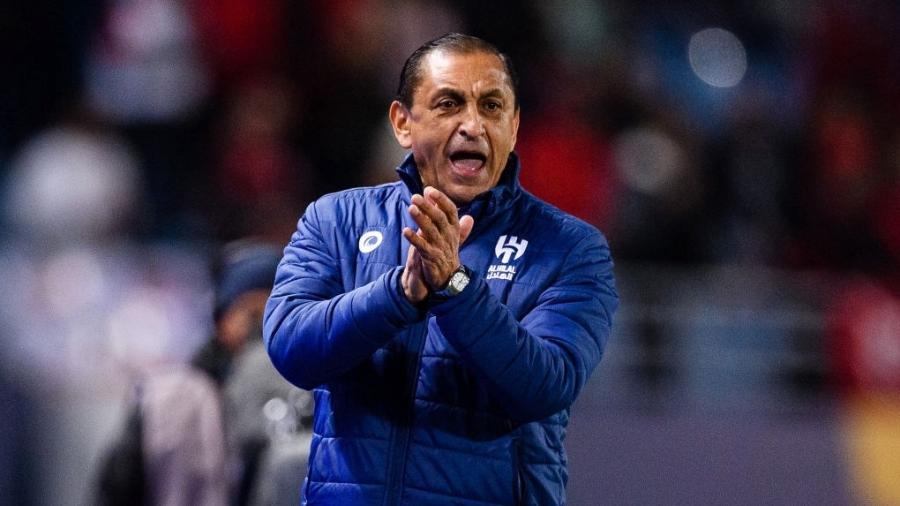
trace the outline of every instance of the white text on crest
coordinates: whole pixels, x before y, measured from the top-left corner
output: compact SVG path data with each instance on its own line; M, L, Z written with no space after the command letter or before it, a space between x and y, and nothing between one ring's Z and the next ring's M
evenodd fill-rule
M512 280L517 271L513 265L500 265L493 265L489 266L486 278L486 280L496 279L505 280Z

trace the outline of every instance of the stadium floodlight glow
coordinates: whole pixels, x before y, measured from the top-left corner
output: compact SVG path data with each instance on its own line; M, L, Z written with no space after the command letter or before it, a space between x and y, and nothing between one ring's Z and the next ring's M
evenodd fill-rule
M637 192L652 195L661 195L669 191L678 180L684 176L685 155L683 148L666 132L653 127L641 126L621 134L614 144L614 154L619 170L619 174L625 184Z
M704 82L714 87L725 88L736 86L743 78L747 69L747 56L743 43L731 32L721 28L708 28L695 33L690 39L688 50L688 56L691 67L695 74Z

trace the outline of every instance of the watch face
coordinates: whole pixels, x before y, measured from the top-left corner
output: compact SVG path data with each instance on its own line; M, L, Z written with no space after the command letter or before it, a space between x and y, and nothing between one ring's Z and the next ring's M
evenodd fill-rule
M444 299L455 296L464 290L470 281L470 274L464 266L461 266L458 270L453 273L444 288L439 290L434 293L437 299Z
M469 279L466 273L462 271L458 271L452 276L450 284L452 289L457 293L462 291L467 285L469 281Z

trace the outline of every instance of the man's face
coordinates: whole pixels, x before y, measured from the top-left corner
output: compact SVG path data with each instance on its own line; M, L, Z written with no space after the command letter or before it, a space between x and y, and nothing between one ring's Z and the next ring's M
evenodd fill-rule
M245 292L229 305L217 322L217 339L232 353L237 353L249 339L261 337L260 329L266 302L270 293L267 289L256 289Z
M433 186L446 194L458 205L470 202L475 196L488 190L496 185L515 145L519 119L512 87L502 62L497 56L485 52L459 53L437 50L427 55L421 62L421 81L414 92L412 109L408 109L396 100L391 106L390 117L398 141L403 148L411 149L424 184Z

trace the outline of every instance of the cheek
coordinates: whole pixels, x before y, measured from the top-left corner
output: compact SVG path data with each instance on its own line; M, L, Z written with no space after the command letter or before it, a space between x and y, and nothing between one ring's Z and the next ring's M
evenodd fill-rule
M501 126L498 125L491 133L493 147L501 157L511 151L515 141L514 137L515 135L514 130L505 125Z
M251 322L246 313L242 311L234 311L225 315L220 322L220 339L229 350L236 350L242 345L247 333L250 329Z
M416 151L424 158L431 160L439 158L443 150L444 144L441 138L435 135L424 135L418 139L418 141L413 147L414 151Z

